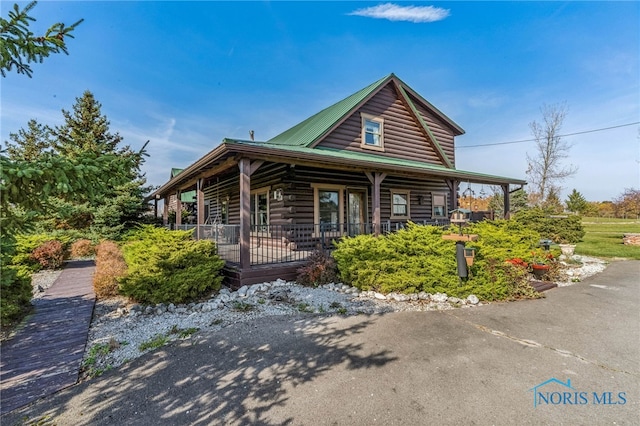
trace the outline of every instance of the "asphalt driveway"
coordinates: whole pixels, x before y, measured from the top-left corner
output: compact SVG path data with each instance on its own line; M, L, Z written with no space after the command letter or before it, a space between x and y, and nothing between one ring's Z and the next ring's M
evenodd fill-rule
M392 313L375 316L271 318L240 325L147 355L89 382L85 382L1 418L3 426L33 420L60 425L259 424L396 425L467 424L640 424L640 261L614 262L602 273L571 286L550 290L545 299L506 303L453 311Z

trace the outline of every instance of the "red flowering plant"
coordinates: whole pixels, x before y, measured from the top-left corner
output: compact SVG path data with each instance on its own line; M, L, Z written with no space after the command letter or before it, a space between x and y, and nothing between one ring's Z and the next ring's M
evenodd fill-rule
M528 263L526 262L521 258L511 258L513 259L508 259L504 261L515 266L524 268L528 268Z
M531 252L531 256L530 263L533 265L546 265L555 261L555 257L553 253L549 251L535 250Z

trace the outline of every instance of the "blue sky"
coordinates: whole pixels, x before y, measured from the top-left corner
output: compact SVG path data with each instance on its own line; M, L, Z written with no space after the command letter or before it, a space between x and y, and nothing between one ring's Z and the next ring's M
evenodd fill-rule
M85 18L68 43L70 56L56 55L33 67L33 79L13 72L1 80L1 141L24 126L31 117L51 126L62 123L61 109L69 110L86 89L94 93L111 123L111 131L120 133L131 146L139 147L149 139L149 158L144 169L151 185L166 182L171 167L185 167L219 144L224 137L247 139L253 129L257 140L266 140L322 109L393 72L467 131L458 139L456 168L526 179L526 153L534 154L534 142L489 146L470 146L531 139L529 122L541 119L540 106L565 102L569 108L562 133L572 133L640 122L640 2L229 2L57 2L41 1L32 12L36 34L58 20L67 24ZM626 188L640 187L640 125L634 125L564 138L573 145L566 163L579 167L578 174L564 182L563 199L574 187L590 201L612 200ZM3 18L13 3L1 2Z

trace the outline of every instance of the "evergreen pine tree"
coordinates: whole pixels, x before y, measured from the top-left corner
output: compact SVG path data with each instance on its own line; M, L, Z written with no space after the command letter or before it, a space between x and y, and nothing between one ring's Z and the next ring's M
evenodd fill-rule
M575 189L573 189L572 193L568 197L566 204L567 209L572 213L583 214L588 210L589 204L586 200L582 195L582 194Z
M53 133L57 140L55 144L56 150L59 154L68 158L73 158L83 153L91 152L97 156L116 153L124 155L132 151L127 145L118 152L116 150L123 138L117 133L111 134L109 130L110 123L105 116L101 114L101 105L90 91L85 91L81 97L76 99L72 112L61 110L66 122L61 126L56 127Z
M50 128L39 123L34 119L29 120L27 129L21 129L16 133L10 133L9 137L10 141L5 142L7 154L10 159L15 160L36 161L43 153L52 151L53 147L53 141Z

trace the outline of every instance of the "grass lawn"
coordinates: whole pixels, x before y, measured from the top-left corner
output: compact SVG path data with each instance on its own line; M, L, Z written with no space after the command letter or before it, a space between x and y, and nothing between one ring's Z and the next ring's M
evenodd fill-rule
M577 244L575 252L578 254L606 258L623 258L636 259L640 260L640 246L623 245L622 240L623 234L628 233L640 233L640 220L627 219L594 218L586 217L583 220L583 225L586 233L581 242Z

